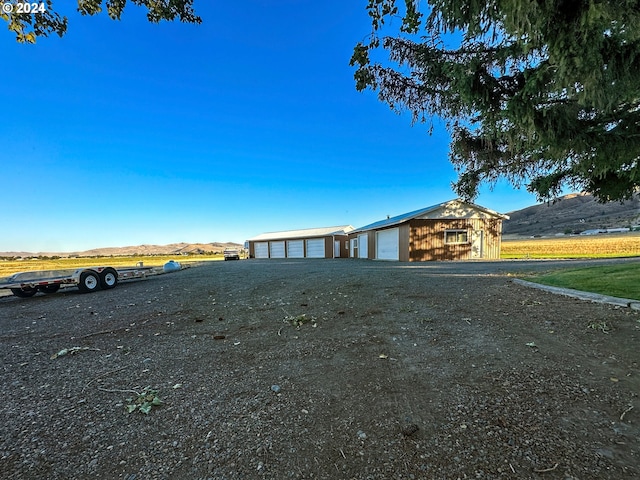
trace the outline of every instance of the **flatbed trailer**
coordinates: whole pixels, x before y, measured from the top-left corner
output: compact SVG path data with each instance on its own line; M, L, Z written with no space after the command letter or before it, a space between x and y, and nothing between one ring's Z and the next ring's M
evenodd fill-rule
M23 298L31 297L38 292L49 294L57 292L62 285L75 285L83 293L88 293L103 289L111 289L116 287L119 281L137 278L145 278L154 268L141 266L113 268L109 266L92 266L71 269L30 271L16 273L8 277L0 278L0 289L10 289L14 295Z

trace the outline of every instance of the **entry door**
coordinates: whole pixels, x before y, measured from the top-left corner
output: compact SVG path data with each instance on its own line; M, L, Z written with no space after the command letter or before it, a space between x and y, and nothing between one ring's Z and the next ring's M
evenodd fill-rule
M340 242L339 240L335 240L334 243L334 258L340 258L341 254L340 256Z
M476 231L472 232L472 237L471 258L483 258L483 243L484 231L480 230L481 231Z

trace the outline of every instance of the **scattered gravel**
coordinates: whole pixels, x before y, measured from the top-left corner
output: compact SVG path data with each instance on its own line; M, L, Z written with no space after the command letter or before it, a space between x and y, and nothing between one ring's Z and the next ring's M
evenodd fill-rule
M116 289L83 295L70 288L50 296L0 298L3 403L0 412L0 471L5 479L241 479L252 478L337 479L631 479L640 477L640 354L640 312L629 309L591 303L528 288L511 282L511 273L552 268L551 262L504 262L403 264L339 259L327 260L218 262L140 281L121 283Z

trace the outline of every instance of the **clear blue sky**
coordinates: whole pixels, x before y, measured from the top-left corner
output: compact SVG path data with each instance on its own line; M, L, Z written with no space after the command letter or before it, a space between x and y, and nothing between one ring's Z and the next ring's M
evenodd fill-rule
M100 247L181 242L243 241L262 232L347 224L358 226L455 198L449 184L457 177L447 158L449 136L440 125L430 137L424 125L411 126L409 117L395 115L370 92L357 93L349 61L354 45L371 31L364 0L315 2L298 0L223 2L199 1L194 4L204 23L200 26L176 23L148 24L143 10L128 4L121 22L110 21L107 16L83 17L74 12L73 1L54 2L70 17L67 35L39 39L36 45L19 45L2 21L0 37L5 74L0 99L4 117L0 129L3 208L0 212L0 251L73 251ZM476 203L504 213L534 204L536 197L503 184L481 193Z

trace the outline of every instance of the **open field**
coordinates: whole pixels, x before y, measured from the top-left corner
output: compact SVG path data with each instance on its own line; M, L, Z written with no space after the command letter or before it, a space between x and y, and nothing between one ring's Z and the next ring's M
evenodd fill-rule
M590 236L567 236L552 238L540 238L511 240L503 239L501 251L501 259L550 259L573 258L607 258L640 256L640 232L631 232L624 234L605 234Z
M192 255L182 256L178 255L154 256L138 256L104 257L61 258L53 259L42 258L23 260L0 260L0 277L4 277L18 272L40 270L46 270L69 269L93 266L106 266L119 267L134 266L142 261L144 265L154 267L163 265L170 260L174 260L183 264L189 264L210 261L224 260L223 254L219 255Z

